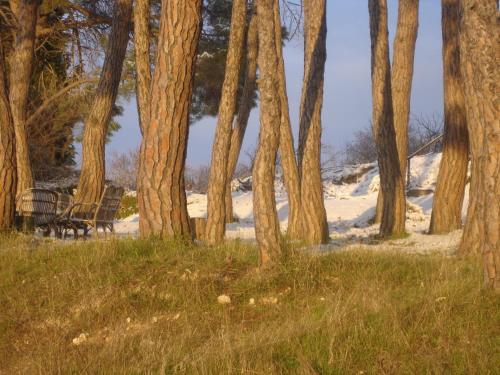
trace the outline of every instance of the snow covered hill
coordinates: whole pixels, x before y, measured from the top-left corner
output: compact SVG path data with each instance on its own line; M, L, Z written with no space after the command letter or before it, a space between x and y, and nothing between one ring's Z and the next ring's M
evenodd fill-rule
M327 247L348 247L373 244L373 236L378 232L378 226L369 224L370 219L374 216L379 184L378 167L374 163L357 166L348 166L338 170L324 183L325 205L329 225L331 242ZM460 231L444 236L431 236L424 234L429 226L434 190L439 168L441 154L429 154L412 159L411 165L409 190L420 191L423 195L408 198L407 219L407 231L411 234L408 238L391 242L399 249L415 252L440 251L450 252L455 248L460 236ZM234 182L233 191L233 209L240 222L227 225L226 238L255 239L253 219L252 191L241 191L246 189L238 189L238 183ZM206 217L206 194L188 193L188 210L191 217ZM276 198L278 215L282 229L285 230L287 225L288 207L286 192L281 183L276 182ZM117 233L135 235L138 230L138 215L136 214L118 222L115 226ZM463 211L464 216L468 202L467 191Z

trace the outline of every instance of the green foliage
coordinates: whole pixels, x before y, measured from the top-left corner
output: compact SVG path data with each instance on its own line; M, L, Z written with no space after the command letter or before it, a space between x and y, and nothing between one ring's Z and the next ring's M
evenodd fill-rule
M481 288L482 272L480 261L474 258L464 259L434 255L424 256L354 250L315 256L299 253L290 248L290 259L264 272L257 270L257 249L252 245L236 241L214 248L191 246L179 241L112 239L97 241L64 242L18 236L2 238L0 244L0 373L164 373L215 374L238 373L267 374L295 373L299 374L458 373L494 374L500 352L498 323L500 307L499 297ZM220 294L230 295L231 303L226 306L216 302ZM77 346L71 342L84 332L86 339ZM255 298L255 304L248 304L250 298Z
M117 218L119 219L123 219L128 217L134 214L138 213L137 201L137 197L136 196L128 195L124 195L122 198L120 208L117 214Z

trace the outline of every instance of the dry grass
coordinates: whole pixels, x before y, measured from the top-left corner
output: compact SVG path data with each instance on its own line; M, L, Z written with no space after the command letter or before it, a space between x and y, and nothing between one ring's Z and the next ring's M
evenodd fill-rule
M65 244L26 237L0 238L0 374L64 373L110 374L114 373L265 374L283 373L314 374L498 373L500 298L481 289L481 268L477 260L354 251L318 256L294 254L274 269L259 273L256 269L256 248L235 241L218 248L192 247L176 242L130 240L90 241ZM228 305L217 304L217 296L227 294L233 301ZM75 345L72 340L84 333L89 334L81 344ZM248 303L250 298L255 298L255 306Z

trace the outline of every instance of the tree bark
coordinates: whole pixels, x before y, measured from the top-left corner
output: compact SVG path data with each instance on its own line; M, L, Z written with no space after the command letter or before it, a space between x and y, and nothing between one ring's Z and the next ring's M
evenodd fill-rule
M17 181L16 164L15 135L14 125L13 125L8 97L8 90L6 68L4 56L2 39L0 34L0 185L2 188L0 190L0 232L12 229L14 223L15 203Z
M467 177L469 148L466 116L464 94L461 86L462 82L460 70L459 31L459 0L442 0L442 18L444 93L444 118L445 122L443 151L434 198L429 233L434 234L446 233L461 228L462 224L461 215Z
M113 21L100 78L94 100L85 124L82 146L82 165L79 182L75 199L78 202L94 203L99 201L105 184L105 143L109 122L111 118L112 110L117 96L122 69L129 38L130 24L132 12L132 0L116 0L114 10Z
M13 51L10 57L10 80L9 97L12 119L14 125L16 138L16 151L17 173L18 177L17 190L18 194L29 188L34 187L34 179L30 159L30 155L27 135L26 122L28 114L28 99L31 76L33 68L34 52L36 37L36 26L38 15L38 10L41 0L22 0L18 2L11 2L11 4L16 3L12 8L13 12L17 19L17 28L14 42Z
M391 81L394 123L400 168L402 177L406 176L408 149L408 130L414 62L415 48L418 31L418 16L419 0L399 0L396 34L393 45L393 57ZM379 190L379 195L377 201L375 223L381 222L383 206L383 201L382 190Z
M260 98L260 127L259 141L253 171L253 197L255 228L257 242L259 246L261 266L274 262L281 254L280 238L280 231L276 208L274 185L276 157L279 145L281 115L280 100L276 93L279 89L279 83L276 73L276 68L279 64L278 57L276 52L274 7L279 0L258 0L257 5L259 36L259 54L258 61L260 72L259 84Z
M372 95L373 107L372 122L377 148L381 190L383 195L383 208L380 229L380 235L384 237L402 235L405 230L405 208L404 179L401 173L399 162L394 124L393 108L391 86L391 77L388 42L387 11L387 5L386 0L369 0L370 28L372 57L371 61L372 71Z
M323 100L324 72L326 59L326 36L327 32L326 17L326 0L306 0L304 4L304 43L305 47L304 66L304 76L301 103L299 139L299 157L301 208L303 218L304 236L308 243L328 243L329 235L326 214L323 197L323 186L321 176L321 115Z
M235 172L248 122L249 117L252 107L252 102L256 84L258 45L258 28L255 10L251 18L247 32L246 51L247 51L246 60L245 80L241 97L235 125L232 130L231 134L230 149L228 159L228 173L227 177L225 199L226 219L226 223L230 223L234 221L232 205L231 182Z
M138 110L140 130L143 134L143 128L147 123L147 119L150 109L150 101L149 92L151 80L150 47L150 37L149 28L150 10L149 8L150 4L149 0L135 0L134 13L134 38L135 52L136 74L136 98Z
M298 239L302 238L303 230L303 225L301 211L301 200L299 171L295 152L293 135L291 125L286 84L285 68L282 47L282 30L279 9L279 2L276 2L274 6L275 37L276 51L278 59L277 73L279 86L279 96L281 109L280 132L280 142L279 149L285 184L287 190L288 200L288 222L287 235L292 239Z
M189 125L189 116L197 48L201 29L201 0L183 0L175 1L163 0L162 3L158 52L151 87L151 110L148 124L144 129L144 135L141 145L138 181L138 199L140 232L142 236L157 235L168 237L191 237L186 201L184 174Z
M207 197L207 220L205 240L211 244L219 243L223 240L225 231L225 197L227 185L228 163L232 126L235 114L237 93L245 39L247 7L246 0L234 0L232 4L231 29L226 60L225 75L221 96L218 119L213 146Z
M471 241L479 243L484 263L484 272L486 284L496 290L500 290L500 128L500 108L498 104L500 73L498 62L500 58L500 32L498 4L496 0L461 0L460 42L461 70L463 78L468 129L472 151L473 162L472 177L476 179L469 193L475 197L475 206L471 216L467 217L462 246ZM474 230L468 231L469 226L474 226ZM473 238L465 237L467 234Z
M418 22L419 0L399 0L396 36L393 45L393 57L391 81L392 96L394 116L394 123L400 168L402 176L406 174L408 147L408 128L410 109L411 94L414 66L415 44L416 44L418 29Z

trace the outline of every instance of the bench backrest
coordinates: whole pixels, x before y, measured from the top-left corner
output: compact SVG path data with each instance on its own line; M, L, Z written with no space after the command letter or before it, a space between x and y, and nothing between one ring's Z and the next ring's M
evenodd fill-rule
M58 196L55 192L49 190L33 188L35 189L26 189L19 197L17 201L17 211L20 216L31 217L35 226L45 225L50 223L54 220L56 216Z
M71 207L73 205L74 199L72 195L63 193L57 193L58 195L56 213L57 216L61 216L67 213L67 212Z
M96 209L95 216L94 220L98 223L113 223L118 210L120 206L121 200L124 193L124 188L112 186L111 185L105 187L103 194L99 203Z

